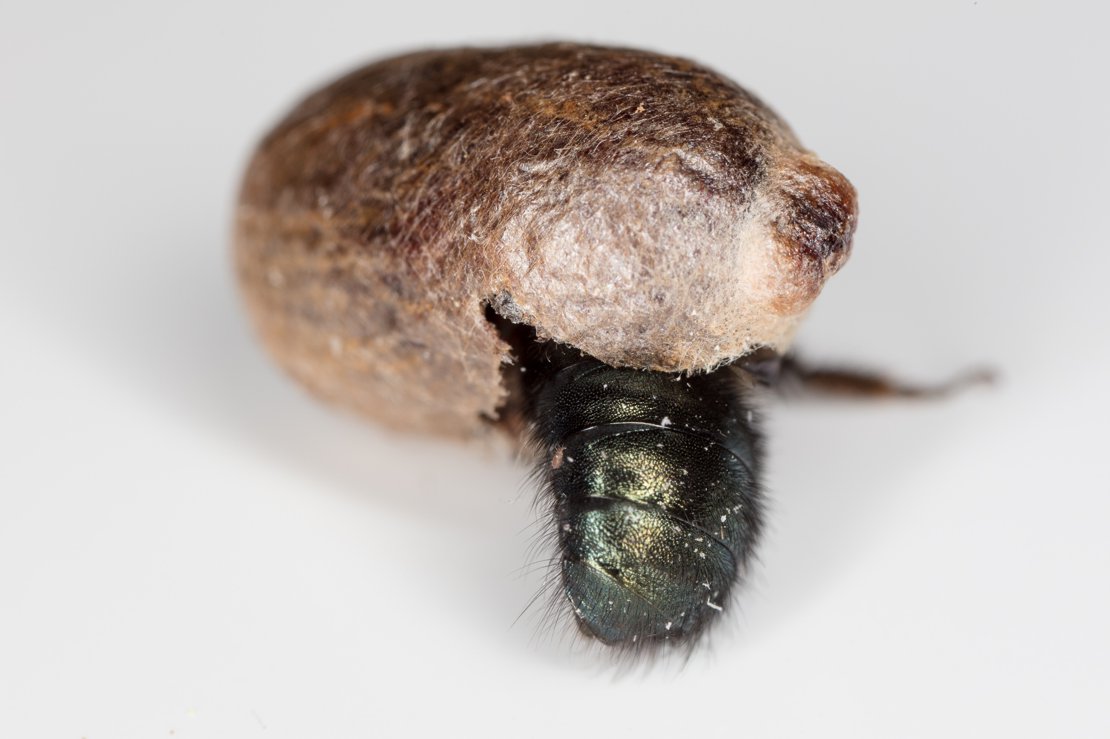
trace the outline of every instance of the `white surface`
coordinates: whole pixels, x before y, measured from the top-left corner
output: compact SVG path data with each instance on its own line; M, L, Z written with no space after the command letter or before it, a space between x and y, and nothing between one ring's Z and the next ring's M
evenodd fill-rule
M0 14L0 449L0 737L359 737L403 734L589 736L1097 737L1110 735L1110 487L1105 450L1110 409L1110 249L1106 243L1108 94L1104 15L1095 3L1033 7L988 0L926 4L914 11L892 3L603 5L597 2L405 4L240 3L6 3ZM315 404L276 372L251 339L233 293L226 244L236 180L254 139L306 89L367 58L418 46L559 37L618 42L695 57L748 85L781 111L808 144L853 179L861 194L862 216L854 257L825 293L801 337L811 356L860 361L926 380L984 361L1002 370L1002 385L937 404L788 403L769 409L773 511L760 567L729 622L683 670L667 665L615 678L602 659L532 638L528 619L511 626L537 581L518 577L533 528L524 471L496 453L392 436Z

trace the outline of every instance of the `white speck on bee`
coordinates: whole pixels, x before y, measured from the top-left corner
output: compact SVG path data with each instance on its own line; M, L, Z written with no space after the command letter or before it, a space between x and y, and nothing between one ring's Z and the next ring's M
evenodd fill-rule
M725 515L721 515L720 520L720 522L724 523L727 519L727 516Z
M672 423L668 416L664 416L660 422L660 425L665 428L671 426Z
M711 608L719 612L723 611L723 608L719 605L712 602L711 598L707 598L706 605Z

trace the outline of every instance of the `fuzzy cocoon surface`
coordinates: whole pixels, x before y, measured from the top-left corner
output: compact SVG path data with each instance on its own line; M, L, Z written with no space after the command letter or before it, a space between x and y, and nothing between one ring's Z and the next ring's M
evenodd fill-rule
M236 219L235 254L239 279L256 328L279 363L317 394L398 427L450 434L471 434L487 426L507 397L500 370L511 351L485 316L487 305L509 320L534 326L539 337L567 343L612 365L671 371L697 371L727 362L761 347L784 350L805 311L848 254L856 220L855 191L844 177L803 148L781 118L736 84L692 62L640 51L559 44L515 48L436 50L388 59L358 70L305 99L262 141L246 172Z

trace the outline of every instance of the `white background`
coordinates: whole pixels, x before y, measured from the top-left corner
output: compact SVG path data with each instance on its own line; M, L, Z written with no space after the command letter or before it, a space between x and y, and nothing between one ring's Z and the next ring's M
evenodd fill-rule
M433 734L600 736L1104 737L1110 734L1110 480L1106 470L1110 407L1107 18L1096 3L928 2L915 9L901 3L543 3L207 2L5 3L0 24L0 737L357 737ZM253 342L233 289L227 243L236 182L253 143L303 92L366 59L420 46L557 38L623 43L694 57L749 86L785 115L806 143L853 179L863 208L854 257L818 302L800 338L809 356L861 362L926 381L984 362L1001 370L1002 384L939 403L786 402L769 408L771 518L758 569L723 627L689 663L615 673L605 655L569 645L560 634L535 639L535 616L513 623L539 579L519 574L534 530L525 470L501 451L395 436L317 404L282 376Z

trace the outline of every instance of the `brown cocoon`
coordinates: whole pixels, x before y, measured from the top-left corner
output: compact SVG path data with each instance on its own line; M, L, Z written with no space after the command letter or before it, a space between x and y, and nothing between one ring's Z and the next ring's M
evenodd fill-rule
M848 255L857 215L854 190L844 177L804 149L779 117L738 85L692 62L639 51L559 44L515 48L430 51L384 60L350 74L304 100L261 143L245 174L235 226L236 267L254 323L276 360L314 392L398 427L452 434L477 432L506 399L500 369L510 350L485 317L485 307L611 364L669 371L702 371L764 347L784 350L808 306Z

